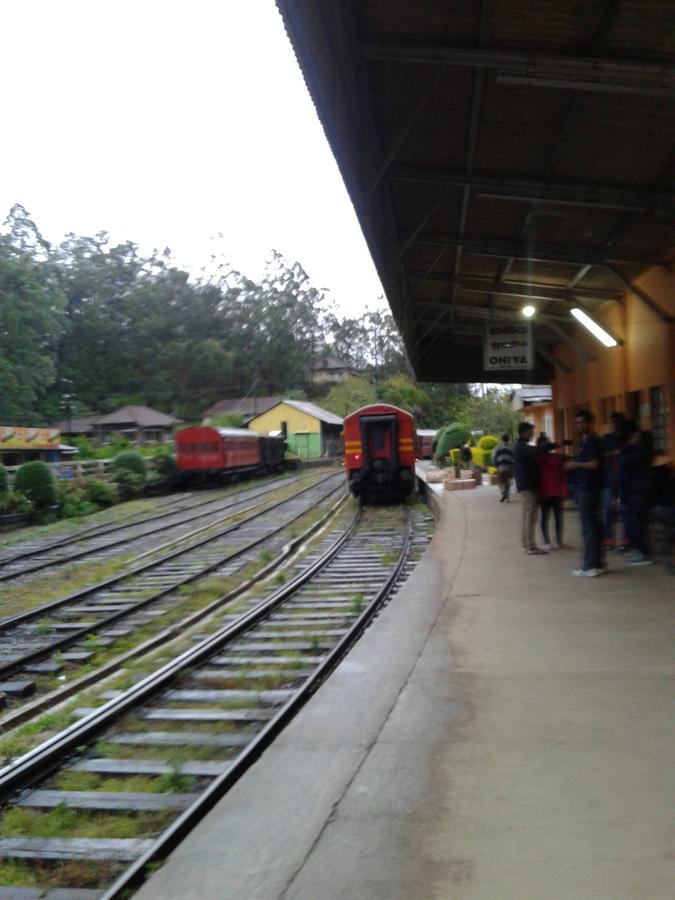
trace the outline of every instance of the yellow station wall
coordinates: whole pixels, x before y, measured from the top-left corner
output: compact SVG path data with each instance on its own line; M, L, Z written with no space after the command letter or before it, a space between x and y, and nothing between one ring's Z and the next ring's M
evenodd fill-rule
M321 430L320 420L283 403L276 406L251 420L248 424L249 430L268 433L268 432L281 430L282 422L286 422L287 430L289 434L306 432L315 434L319 434Z
M555 349L555 355L572 369L568 374L556 369L552 385L556 438L572 436L571 421L574 409L583 406L591 409L595 415L598 429L601 433L608 430L608 415L612 408L632 414L631 401L638 400L641 428L653 428L653 411L650 406L650 388L662 386L667 407L667 451L672 457L675 452L675 324L664 320L637 295L625 294L620 302L610 301L593 309L594 318L624 343L616 347L605 348L582 328L576 329L574 336L596 360L586 363L569 343L561 343ZM662 264L651 268L636 280L636 285L648 294L666 314L675 319L675 270Z

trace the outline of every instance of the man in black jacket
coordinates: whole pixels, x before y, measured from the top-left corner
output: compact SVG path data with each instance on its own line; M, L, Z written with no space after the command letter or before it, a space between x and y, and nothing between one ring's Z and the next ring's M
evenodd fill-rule
M536 546L535 539L535 531L538 508L538 469L535 457L558 445L547 443L537 447L530 443L534 433L534 426L528 422L521 422L518 427L518 440L514 443L513 454L514 471L516 487L522 498L523 503L522 522L522 542L523 548L529 555L545 555L546 551Z

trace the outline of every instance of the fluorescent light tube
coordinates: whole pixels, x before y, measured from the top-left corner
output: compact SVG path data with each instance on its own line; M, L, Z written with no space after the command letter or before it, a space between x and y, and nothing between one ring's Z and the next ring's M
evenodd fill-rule
M596 322L592 319L582 310L578 308L571 308L571 313L593 336L605 346L610 347L617 346L618 342Z

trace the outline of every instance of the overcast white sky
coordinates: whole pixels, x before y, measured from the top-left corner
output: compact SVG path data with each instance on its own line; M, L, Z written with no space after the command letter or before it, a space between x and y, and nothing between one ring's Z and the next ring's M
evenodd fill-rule
M0 147L0 223L15 201L26 207L48 240L58 241L69 231L84 235L107 229L115 240L132 239L146 249L171 247L179 263L196 270L208 262L218 232L224 236L217 244L233 266L257 278L272 247L304 265L316 287L326 287L345 313L357 315L376 304L382 290L350 202L308 94L273 0L5 0L1 6L0 50L3 138Z

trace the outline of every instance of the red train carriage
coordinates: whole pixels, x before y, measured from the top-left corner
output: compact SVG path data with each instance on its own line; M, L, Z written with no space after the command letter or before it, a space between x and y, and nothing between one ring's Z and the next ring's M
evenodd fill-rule
M283 438L272 437L244 429L203 426L196 426L183 429L176 434L175 443L176 465L182 473L200 473L205 475L228 474L279 469L283 466L284 450Z
M415 450L415 431L412 416L399 408L385 404L376 404L359 409L344 419L344 463L351 492L362 499L401 499L412 491L414 484Z

